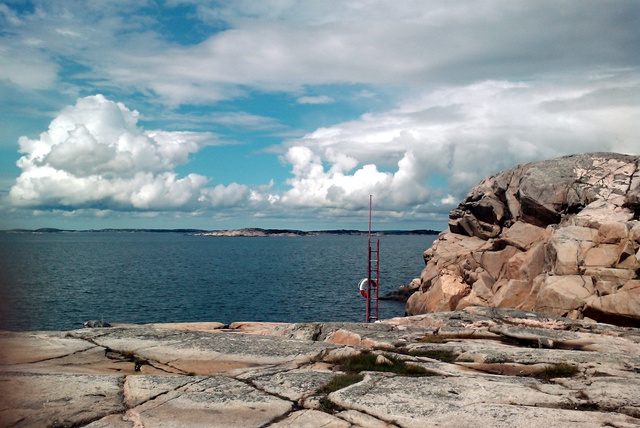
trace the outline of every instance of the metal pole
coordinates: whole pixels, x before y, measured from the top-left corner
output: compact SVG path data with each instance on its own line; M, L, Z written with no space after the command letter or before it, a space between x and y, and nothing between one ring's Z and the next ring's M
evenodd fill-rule
M367 288L366 309L365 322L368 323L370 322L370 314L371 292L371 230L371 224L372 202L372 195L370 195L369 202L368 232L368 239L367 262Z

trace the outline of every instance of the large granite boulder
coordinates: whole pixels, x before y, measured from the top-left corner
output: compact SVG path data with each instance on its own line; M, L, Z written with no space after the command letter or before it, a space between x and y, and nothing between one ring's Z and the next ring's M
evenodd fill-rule
M449 226L424 254L425 266L420 279L420 288L407 300L406 313L413 314L460 309L470 306L513 307L575 318L587 318L622 325L639 326L640 319L640 157L610 153L588 153L523 164L483 179L449 215Z

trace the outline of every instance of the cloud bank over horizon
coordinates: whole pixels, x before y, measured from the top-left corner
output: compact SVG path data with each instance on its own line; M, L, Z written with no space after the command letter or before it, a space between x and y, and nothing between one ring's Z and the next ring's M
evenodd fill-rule
M61 4L36 0L25 4L9 1L0 4L0 22L6 30L0 36L0 92L11 107L0 132L0 150L18 166L0 175L1 212L16 225L45 221L90 224L141 224L154 218L154 225L278 227L292 222L302 229L354 225L366 209L371 194L381 223L393 228L444 227L448 211L483 177L519 163L581 152L607 151L640 154L640 5L634 1L500 2L405 2L396 6L383 1L269 2L168 1L158 8L145 3L111 2L101 6L72 1Z

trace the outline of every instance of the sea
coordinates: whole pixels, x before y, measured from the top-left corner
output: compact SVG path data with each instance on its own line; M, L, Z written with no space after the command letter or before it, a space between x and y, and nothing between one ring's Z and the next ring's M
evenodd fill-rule
M325 235L248 237L200 236L191 234L146 232L102 232L22 233L0 233L0 329L13 331L64 330L78 328L87 320L135 323L170 322L216 322L229 323L235 321L307 322L316 321L365 321L365 300L358 292L358 282L367 275L367 235ZM419 276L424 265L422 254L433 242L435 235L385 235L371 238L379 241L380 297ZM381 300L379 304L379 319L404 316L404 303Z

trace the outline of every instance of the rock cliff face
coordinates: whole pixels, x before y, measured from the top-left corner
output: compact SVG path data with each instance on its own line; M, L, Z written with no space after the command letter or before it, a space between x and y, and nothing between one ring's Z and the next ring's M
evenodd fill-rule
M407 301L406 312L411 315L446 310L457 310L470 306L512 307L580 319L585 318L622 325L639 326L640 320L640 157L609 153L592 153L569 156L540 162L525 163L482 180L449 215L449 227L424 254L426 266L421 275L419 288Z

